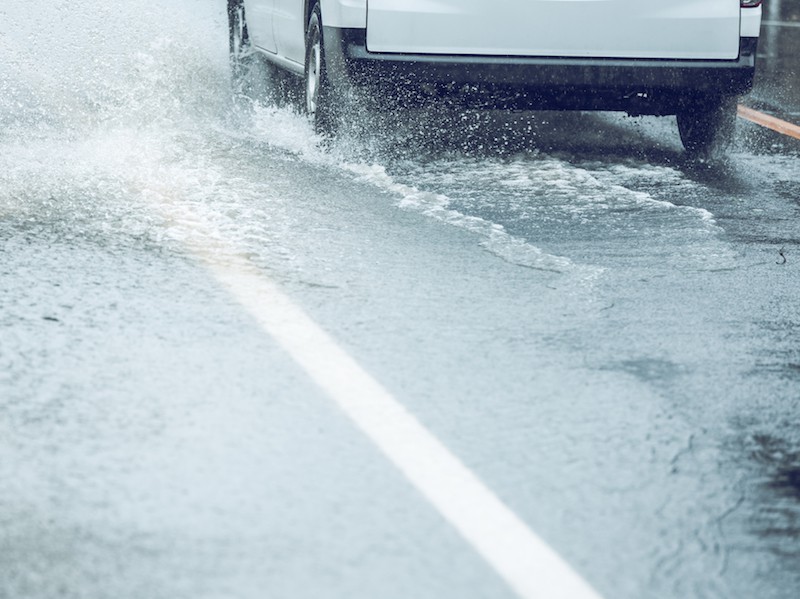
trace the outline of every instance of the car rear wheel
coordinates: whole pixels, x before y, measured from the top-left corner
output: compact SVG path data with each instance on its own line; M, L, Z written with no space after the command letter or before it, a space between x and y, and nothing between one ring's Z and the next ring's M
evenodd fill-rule
M734 96L686 105L677 113L677 121L680 137L686 150L692 154L703 156L712 156L725 151L731 144L734 137L736 121L736 108L737 102Z
M325 54L321 13L320 6L317 2L310 14L306 38L305 75L305 109L312 121L317 132L327 136L335 135L338 131L340 122L339 107L335 99L334 88L329 78Z

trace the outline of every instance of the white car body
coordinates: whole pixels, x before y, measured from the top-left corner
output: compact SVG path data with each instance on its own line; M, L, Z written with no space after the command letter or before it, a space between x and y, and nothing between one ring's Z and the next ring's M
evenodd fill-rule
M415 54L613 58L735 59L739 54L739 37L758 37L762 7L741 8L739 0L357 0L320 0L323 22L326 27L367 29L367 48L372 52ZM251 35L256 46L301 65L303 61L306 20L309 13L309 2L305 0L244 0Z
M379 52L426 54L622 58L735 59L739 51L740 9L738 0L550 0L494 0L490 2L483 0L370 0L367 16L367 45L370 51Z

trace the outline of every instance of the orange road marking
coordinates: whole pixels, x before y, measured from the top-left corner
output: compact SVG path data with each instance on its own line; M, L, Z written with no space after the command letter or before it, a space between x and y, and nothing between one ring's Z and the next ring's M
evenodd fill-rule
M744 119L769 129L796 139L800 139L800 126L794 124L769 115L764 113L740 104L738 107L738 116Z

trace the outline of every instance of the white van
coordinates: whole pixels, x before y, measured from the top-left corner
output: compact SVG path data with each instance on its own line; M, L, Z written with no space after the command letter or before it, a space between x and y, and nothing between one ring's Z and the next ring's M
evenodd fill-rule
M240 73L243 63L257 54L279 69L305 78L305 106L319 130L332 132L346 115L344 107L354 91L405 103L446 102L465 106L503 109L616 110L635 115L676 115L681 138L687 150L706 153L730 141L735 123L736 98L752 87L761 17L761 0L227 0L233 72Z

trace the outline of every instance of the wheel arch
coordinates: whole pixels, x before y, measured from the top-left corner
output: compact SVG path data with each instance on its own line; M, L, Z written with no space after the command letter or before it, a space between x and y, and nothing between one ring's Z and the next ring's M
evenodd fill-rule
M315 3L319 1L322 14L323 22L326 26L342 28L366 28L367 16L367 0L305 0L305 22L307 26L311 11Z

